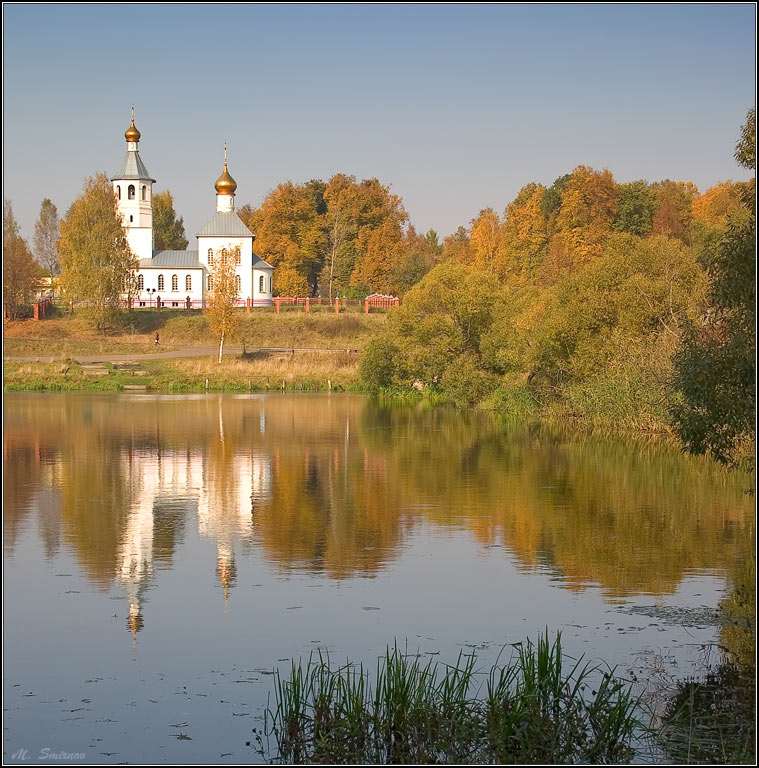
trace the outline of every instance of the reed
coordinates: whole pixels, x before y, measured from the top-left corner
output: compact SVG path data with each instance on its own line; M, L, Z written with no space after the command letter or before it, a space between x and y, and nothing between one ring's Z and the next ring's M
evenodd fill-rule
M276 708L267 710L259 751L268 761L285 763L376 764L428 764L624 762L632 756L631 738L641 726L635 716L637 702L632 695L630 685L597 666L575 662L566 670L560 632L551 643L547 631L536 643L521 644L505 666L496 665L486 674L478 669L476 655L460 655L455 665L443 665L400 650L396 644L379 659L372 679L361 663L334 667L322 653L310 657L306 664L293 662L288 680L275 673Z

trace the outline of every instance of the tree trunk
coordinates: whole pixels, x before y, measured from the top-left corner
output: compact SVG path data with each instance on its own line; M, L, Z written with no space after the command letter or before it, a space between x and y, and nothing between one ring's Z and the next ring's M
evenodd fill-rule
M224 333L223 330L220 338L219 357L218 363L221 364L222 362L223 347L224 341Z

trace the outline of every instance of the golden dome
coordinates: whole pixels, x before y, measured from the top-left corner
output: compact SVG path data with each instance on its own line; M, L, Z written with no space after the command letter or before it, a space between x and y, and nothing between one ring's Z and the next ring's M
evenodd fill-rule
M215 184L215 188L218 194L234 195L238 185L228 172L227 164L225 161L223 172Z
M128 142L139 142L141 135L139 131L135 126L134 119L133 117L130 126L125 133L125 137Z

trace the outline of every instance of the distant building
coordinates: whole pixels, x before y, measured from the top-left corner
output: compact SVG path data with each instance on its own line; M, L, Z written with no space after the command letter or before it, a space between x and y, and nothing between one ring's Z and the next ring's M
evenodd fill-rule
M226 250L238 253L235 279L240 303L244 305L249 300L252 306L270 305L272 298L272 281L273 267L255 255L253 248L254 237L235 211L234 198L237 184L228 171L225 146L224 170L216 183L216 213L198 233L196 250L154 250L152 203L152 186L154 182L141 158L138 149L141 134L135 126L133 110L131 123L125 134L127 149L121 166L111 179L129 246L139 259L137 275L138 291L135 301L136 306L159 298L165 306L185 306L188 299L196 306L203 301L211 286L211 270L214 258Z

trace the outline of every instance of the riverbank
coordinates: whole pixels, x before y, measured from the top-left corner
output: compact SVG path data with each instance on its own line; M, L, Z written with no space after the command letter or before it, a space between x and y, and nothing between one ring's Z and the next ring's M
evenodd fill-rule
M139 391L162 393L235 392L282 390L289 391L359 391L357 353L341 350L324 352L293 352L287 351L248 353L243 355L228 355L220 365L214 356L164 359L125 360L121 362L75 362L71 361L45 362L4 360L4 385L6 391L126 392Z

